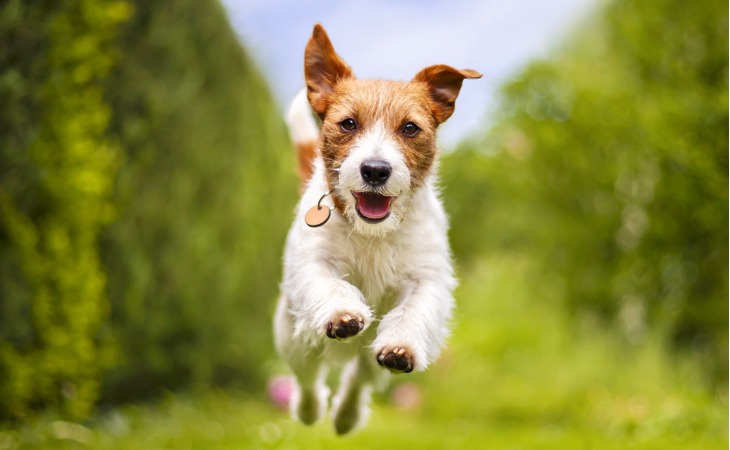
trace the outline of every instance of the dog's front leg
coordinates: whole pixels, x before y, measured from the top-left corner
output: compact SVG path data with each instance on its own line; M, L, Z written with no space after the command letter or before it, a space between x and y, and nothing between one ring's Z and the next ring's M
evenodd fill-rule
M395 308L384 316L379 326L377 337L371 345L378 363L395 373L425 370L427 366L437 358L448 332L448 324L454 303L451 291L455 282L450 276L443 279L431 277L408 281L402 288L400 298Z
M294 325L294 335L310 342L319 342L324 336L334 339L342 339L354 336L369 326L372 320L372 313L366 304L362 294L356 287L341 278L336 269L325 262L316 261L303 264L294 270L286 285L291 300L289 305Z
M275 328L277 348L295 374L297 383L291 406L293 414L306 424L315 423L326 409L329 392L324 382L327 369L321 358L324 348L323 341L329 338L347 338L358 333L370 324L373 315L364 303L361 292L349 283L335 276L337 270L327 264L309 259L303 264L288 266L282 288L283 292L277 309ZM343 430L349 428L343 425Z

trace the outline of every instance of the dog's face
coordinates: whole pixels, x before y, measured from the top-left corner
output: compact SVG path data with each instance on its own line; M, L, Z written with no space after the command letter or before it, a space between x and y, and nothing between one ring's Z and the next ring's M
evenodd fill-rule
M437 126L451 116L463 79L482 77L479 73L472 70L459 70L443 65L431 66L421 71L409 82L355 79L349 66L336 54L326 33L320 25L316 25L305 52L305 76L310 104L322 121L320 148L324 161L328 185L332 188L336 206L359 233L367 235L383 235L396 229L405 216L413 197L414 190L422 186L432 169L437 152L435 132Z

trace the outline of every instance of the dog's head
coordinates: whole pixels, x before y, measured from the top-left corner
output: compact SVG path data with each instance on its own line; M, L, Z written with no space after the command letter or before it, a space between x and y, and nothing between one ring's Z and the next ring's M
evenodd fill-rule
M328 183L333 192L334 202L357 232L368 235L383 235L397 228L404 217L413 197L414 190L422 186L432 170L437 151L435 133L436 127L452 115L456 99L465 78L480 78L481 74L470 69L460 70L444 65L435 65L423 69L409 82L355 79L351 69L336 53L324 29L317 23L305 50L305 75L308 99L313 109L322 121L320 144Z

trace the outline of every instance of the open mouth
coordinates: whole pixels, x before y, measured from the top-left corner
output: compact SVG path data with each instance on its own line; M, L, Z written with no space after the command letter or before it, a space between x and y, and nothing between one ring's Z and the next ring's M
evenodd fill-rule
M356 200L356 210L359 216L368 223L378 223L383 221L389 216L391 204L395 197L381 195L373 192L352 192Z

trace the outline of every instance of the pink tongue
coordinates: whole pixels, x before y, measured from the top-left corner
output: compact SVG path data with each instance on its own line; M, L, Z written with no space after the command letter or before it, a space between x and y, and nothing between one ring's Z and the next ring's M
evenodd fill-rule
M369 192L360 192L355 194L359 212L364 216L370 219L380 219L386 216L389 212L390 208L390 204L393 198Z

